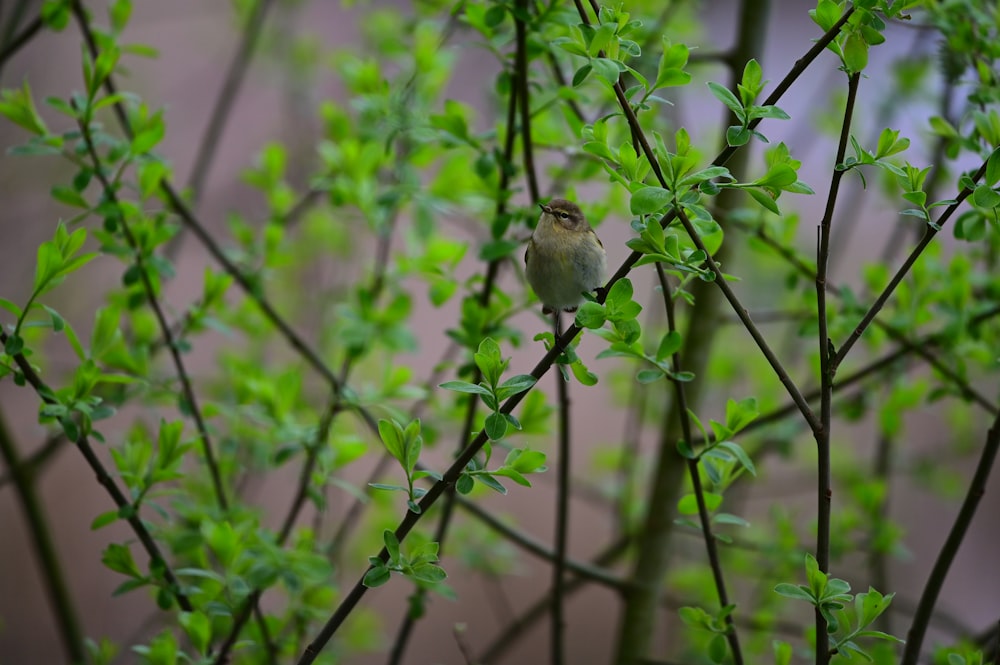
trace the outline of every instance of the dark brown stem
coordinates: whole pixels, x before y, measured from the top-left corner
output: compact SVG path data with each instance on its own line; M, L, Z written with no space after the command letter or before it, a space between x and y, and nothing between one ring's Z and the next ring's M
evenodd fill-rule
M55 454L65 448L67 440L65 434L61 432L49 436L43 444L26 458L19 462L25 473L36 477L52 459ZM0 488L9 483L15 482L13 468L9 467L5 473L0 474Z
M195 609L181 589L181 585L133 505L117 485L91 447L88 437L82 434L74 443L94 473L99 484L105 488L122 515L127 515L126 520L149 556L151 569L160 568L171 593L183 610L189 612ZM59 404L52 396L56 394L43 382L23 355L19 353L12 357L26 379L45 404ZM6 345L9 336L0 328L0 346Z
M0 49L0 73L8 60L12 57L23 47L40 32L44 25L40 17L36 17L32 22L8 42L4 44L2 49Z
M7 467L24 517L35 559L41 570L42 581L58 626L58 635L68 660L75 665L83 665L86 661L86 652L84 648L84 638L79 619L52 537L48 518L36 491L37 484L33 466L26 460L21 459L2 412L0 412L0 457ZM60 436L59 441L66 441Z
M837 351L836 356L832 359L831 368L834 372L863 333L876 317L896 288L926 248L966 198L971 195L973 190L965 186L959 193L953 203L948 206L933 226L929 224L925 227L923 236L880 294L851 334L841 347ZM973 183L978 182L986 172L987 162L986 159L971 178Z
M273 3L272 0L257 0L245 27L242 32L238 46L228 66L222 87L214 104L208 124L198 144L198 148L188 185L193 197L196 201L202 192L210 168L216 154L218 145L243 82L266 18L267 13Z
M1000 415L998 415L988 432L982 453L962 506L943 545L925 586L909 631L900 665L917 665L925 634L939 594L950 568L976 512L980 500L985 493L986 486L1000 443Z
M687 467L697 504L701 530L720 608L724 608L730 605L716 539L711 528L711 516L705 500L705 496L701 481L698 458L687 458ZM684 441L690 443L692 436L691 420L685 394L684 382L671 379L674 391L675 407L679 417ZM658 262L655 266L661 290L668 323L668 330L672 333L677 332L674 303L672 291L662 264ZM726 636L735 665L742 665L743 659L737 633L734 627L732 613L727 613L725 619L728 629ZM678 374L682 371L680 352L676 351L671 358L673 373Z
M531 136L531 121L527 40L526 32L527 28L522 16L528 13L528 0L516 0L515 5L517 10L514 14L516 42L515 67L515 78L520 115L521 140L525 172L532 201L537 202L540 196L533 156L533 146Z
M824 213L818 229L817 266L816 280L818 335L820 359L820 422L813 430L817 446L817 493L818 513L816 557L820 571L829 572L830 543L830 528L832 501L832 478L830 458L830 442L832 419L833 382L835 369L830 365L833 353L828 333L828 324L826 298L831 226L840 186L845 170L839 168L844 161L850 137L850 130L860 77L860 73L854 73L849 79L848 94L839 143ZM815 612L816 632L816 665L827 665L831 654L826 646L827 626L826 619L817 607Z
M81 119L78 123L87 152L94 166L94 171L104 191L104 196L119 212L117 216L123 236L132 252L148 302L158 323L181 385L184 401L196 425L206 463L209 470L218 505L224 512L228 510L228 503L221 476L206 425L178 346L174 339L172 329L160 304L146 265L146 258L130 228L124 214L120 212L120 205L114 187L107 177L91 137L89 124Z
M558 416L558 447L556 505L555 546L553 566L550 651L552 665L562 665L565 661L565 646L564 642L565 624L564 608L565 598L565 571L567 556L567 543L569 518L570 470L571 465L570 404L567 378L559 371L553 373L557 386ZM557 310L553 315L553 328L555 339L561 334L561 312Z

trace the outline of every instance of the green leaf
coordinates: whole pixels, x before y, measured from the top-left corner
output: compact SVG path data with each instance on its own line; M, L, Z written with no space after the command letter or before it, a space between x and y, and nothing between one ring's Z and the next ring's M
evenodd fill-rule
M766 192L755 188L747 188L745 191L760 205L769 211L777 215L781 215L780 210L774 198Z
M509 397L523 392L535 385L537 379L531 375L524 374L513 377L503 382L497 389L497 399L503 400Z
M595 302L587 301L582 304L578 310L575 317L575 324L581 328L594 329L602 327L605 323L607 314L605 306Z
M111 543L104 551L102 555L102 563L111 570L134 578L140 578L142 576L132 557L131 552L127 546L119 544Z
M793 651L791 646L789 643L777 640L771 641L774 652L774 665L790 665L792 659Z
M715 97L729 108L734 114L738 118L742 120L745 114L743 106L739 99L727 87L715 82L708 82L707 84L710 90Z
M657 75L653 88L685 85L691 81L691 75L683 70L687 63L689 56L689 48L684 44L678 44L674 45L664 37L663 42L663 51L659 62Z
M751 131L746 127L738 125L734 125L727 128L726 135L727 144L730 146L736 147L744 145L749 142L752 135Z
M0 114L6 117L13 122L37 136L45 136L50 132L36 109L28 83L25 80L20 89L5 89L0 92Z
M991 209L1000 206L1000 194L989 186L984 184L976 187L972 196L973 202L977 207Z
M721 634L715 634L709 642L708 650L708 654L713 663L723 663L728 652L727 643L725 637Z
M736 402L735 400L729 399L726 406L726 426L732 433L736 433L744 428L759 416L759 411L756 399L752 397Z
M70 3L60 0L47 0L42 4L41 17L46 26L56 32L62 31L68 24L70 17Z
M1000 146L990 154L990 155L987 161L985 174L984 175L984 181L987 186L991 187L995 186L1000 179Z
M724 441L718 444L718 447L730 452L751 475L756 476L756 470L754 465L751 460L742 447L732 441Z
M576 379L584 386L592 386L597 384L599 380L599 377L588 369L582 362L578 361L571 364L570 367L571 371Z
M383 542L388 553L390 562L398 561L400 556L400 543L394 532L386 528L383 533Z
M803 600L811 604L815 604L815 598L812 596L807 588L801 585L796 585L785 583L779 583L774 587L774 591L780 595L789 598L799 600Z
M694 515L699 513L697 498L695 494L690 493L681 497L678 503L678 512L684 515ZM704 491L701 493L705 500L706 508L710 513L716 510L722 503L723 498L720 494Z
M648 384L664 378L666 375L661 369L643 369L638 372L636 376L637 381L642 384Z
M651 214L659 211L670 205L673 199L673 194L668 190L661 187L651 186L642 188L633 193L630 202L630 209L632 214L636 215Z
M494 393L484 386L463 381L454 380L439 384L439 387L452 391L464 393L477 394L490 396Z
M610 85L614 85L617 82L621 72L618 63L607 58L599 58L592 59L592 65L595 73Z
M503 495L507 495L507 489L489 473L477 473L474 477L477 481L481 483Z
M376 588L383 585L388 582L391 576L391 571L383 565L373 567L364 575L363 582L364 586L368 588Z
M211 621L207 615L199 611L191 612L181 611L178 616L178 620L194 647L199 654L206 654L210 644L212 632Z
M681 334L677 331L673 330L664 335L659 345L655 356L657 360L662 361L675 353L681 348L682 342Z
M443 581L448 577L443 568L435 564L429 563L424 563L413 568L409 576L418 581L435 584Z
M405 453L403 446L402 427L395 421L390 421L382 418L378 422L378 428L380 437L388 452L400 463L404 463Z
M103 513L97 516L92 522L90 526L91 531L95 531L103 527L116 521L119 517L119 510L111 510Z
M0 308L5 309L14 315L16 319L20 320L23 315L22 309L17 305L11 301L4 298L0 298Z
M371 482L367 485L375 489L390 491L399 491L408 492L410 488L402 486L391 484Z
M849 73L856 73L861 71L867 66L868 58L868 45L860 33L855 32L849 35L845 42L843 49L844 64Z
M495 412L487 416L484 428L489 439L495 441L503 438L506 434L508 427L508 422L501 413Z
M56 200L67 205L87 210L90 206L81 194L75 189L64 186L54 186L51 190L51 196Z
M578 87L584 83L593 70L593 65L589 62L582 65L574 74L572 81L572 87Z
M502 361L501 352L498 344L491 338L487 337L480 342L477 352L474 355L474 361L479 368L487 382L491 386L495 386L506 364Z

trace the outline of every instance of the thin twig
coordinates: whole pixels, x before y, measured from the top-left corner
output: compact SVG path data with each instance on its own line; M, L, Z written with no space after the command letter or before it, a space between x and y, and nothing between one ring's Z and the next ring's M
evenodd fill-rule
M235 101L243 82L266 18L267 13L273 3L272 0L257 0L245 28L241 33L239 43L227 69L223 84L213 107L208 124L201 138L188 184L192 196L196 202L202 192L207 176L215 157L219 143Z
M531 138L531 121L528 59L526 29L525 20L521 17L528 12L528 0L516 0L514 14L516 43L515 66L515 77L520 115L520 123L522 150L525 172L532 201L537 202L540 197L533 157L533 146Z
M686 461L693 492L697 502L700 526L720 608L725 608L730 605L716 539L711 528L711 516L707 506L701 481L698 457L688 457ZM692 426L685 393L684 382L672 378L676 408L685 442L690 442L692 438ZM668 332L677 333L674 302L671 288L661 262L655 264L668 323ZM728 627L726 637L735 665L742 665L743 659L737 633L734 627L732 613L725 614L725 622ZM679 350L672 353L671 362L673 372L678 375L682 370Z
M13 57L16 53L36 36L45 25L40 17L36 17L33 21L26 26L23 30L0 50L0 72L9 59Z
M936 336L935 343L910 341L903 331L889 323L876 318L872 324L886 333L889 338L903 346L905 350L921 357L944 378L953 384L964 398L977 404L991 414L997 413L998 407L948 364L932 352L929 347L940 343L940 336ZM809 279L815 280L817 275L816 271L799 258L787 247L782 245L767 233L763 226L759 226L754 231L757 237L774 250L801 274ZM827 292L843 299L849 291L839 286L828 283ZM837 386L841 385L843 381L837 380Z
M508 540L530 553L546 561L554 564L557 558L556 552L531 536L509 526L478 504L459 496L457 502L459 506L490 528L504 536ZM565 563L565 570L581 578L594 582L611 589L621 591L629 586L629 582L598 566L566 558ZM551 598L548 606L551 608Z
M104 196L118 211L117 217L123 236L134 255L134 259L147 300L160 328L180 382L184 401L197 429L205 461L208 467L218 505L224 512L228 511L228 503L220 471L215 456L211 440L188 373L186 369L170 325L156 295L156 291L149 275L143 251L131 230L125 215L121 210L119 201L114 187L106 175L92 138L88 121L78 118L78 124L83 142L94 166L94 171L104 191Z
M20 502L35 559L41 572L42 581L58 626L58 635L68 660L74 664L81 665L86 661L86 652L84 648L84 634L53 539L49 521L43 505L38 496L35 469L27 460L21 460L14 440L0 411L0 457L8 468L16 496Z
M834 371L831 367L832 351L829 336L826 298L831 226L841 182L846 171L838 167L844 162L850 135L850 131L861 73L855 73L850 76L840 138L824 212L818 228L817 265L816 281L818 336L820 360L820 421L813 431L817 446L817 499L818 505L816 559L820 570L825 573L829 571L832 488L832 477L830 451ZM827 620L817 606L815 613L817 647L816 652L817 665L826 665L829 661L829 649L825 648L827 632Z
M705 253L707 266L715 275L715 282L767 360L779 380L785 388L809 425L814 430L819 427L819 421L797 386L750 317L748 312L739 300L723 275L716 262L706 248L699 234L679 203L675 203L675 210L683 226L697 248Z
M507 197L511 174L508 165L512 162L517 131L515 126L519 92L518 87L512 87L508 101L507 118L503 156L503 160L499 167L499 177L495 209L495 217L499 218L507 212ZM456 495L454 487L449 487L446 492L442 511L435 533L434 539L439 545L439 557L444 547L452 516ZM400 626L390 654L389 665L394 665L400 662L404 654L416 620L411 614L407 613ZM502 259L493 259L488 263L484 280L477 299L480 306L485 310L489 305ZM455 453L459 454L466 444L468 436L472 431L480 400L474 395L469 395L463 427L460 431ZM478 366L474 371L472 383L478 383L482 377ZM418 412L423 403L416 404L413 410L413 417L417 417ZM423 597L426 593L426 589L422 587L413 592ZM429 385L428 389L435 385L436 381Z
M896 288L926 248L966 198L971 195L973 190L968 187L964 187L953 202L945 210L934 225L928 223L925 228L923 236L894 275L848 338L838 350L831 362L831 371L834 372L863 333L876 317ZM979 181L986 172L988 160L983 163L971 178L972 183Z
M567 556L567 545L569 518L570 470L571 461L570 404L567 378L560 371L553 373L557 386L558 414L558 445L555 538L552 591L550 647L552 665L562 665L565 661L565 646L564 642L565 624L564 610L565 596L565 571ZM553 314L553 327L554 335L557 339L561 332L561 312L557 309Z
M248 276L228 258L219 245L185 203L168 179L164 179L159 186L170 207L188 229L194 233L216 261L234 280L249 298L255 302L268 320L288 343L330 386L334 392L339 393L344 389L335 375L319 356L291 327ZM72 0L71 7L91 56L95 59L99 53L94 35L80 0ZM133 131L124 108L120 102L115 102L112 107L122 131L131 139ZM353 404L349 408L359 414L371 432L377 432L377 421L363 405ZM107 76L103 85L110 96L117 91L113 76Z
M150 568L162 570L163 577L169 586L170 592L184 611L193 611L193 606L182 590L179 582L144 523L135 507L117 485L91 447L88 437L81 433L75 444L94 473L99 484L103 486L118 508L121 515L128 515L125 518L150 558ZM39 377L23 354L19 353L12 357L27 381L46 404L57 405L58 401L53 397L55 393ZM8 335L0 328L0 345L6 346Z
M26 473L37 475L42 471L48 462L52 460L54 455L65 447L66 437L64 433L60 432L48 436L44 444L20 462ZM9 467L7 471L0 475L0 490L6 484L14 482L14 467Z
M952 563L963 541L977 509L980 500L985 493L986 486L997 452L1000 447L1000 416L998 414L988 432L981 456L961 508L944 543L924 588L912 623L907 635L907 639L900 665L916 665L933 609Z

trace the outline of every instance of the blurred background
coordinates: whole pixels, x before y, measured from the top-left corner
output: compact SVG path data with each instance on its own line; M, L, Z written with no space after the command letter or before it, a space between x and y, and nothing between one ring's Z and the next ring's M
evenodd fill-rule
M124 41L152 45L156 58L128 57L118 83L164 113L169 131L159 150L170 162L178 185L202 178L194 208L211 233L225 248L233 245L228 221L236 214L252 227L266 222L267 202L245 175L269 143L282 142L287 150L285 178L297 193L308 189L324 121L315 110L325 99L349 108L352 103L335 64L337 53L367 48L381 15L413 13L409 2L273 2L209 164L201 175L191 173L206 142L208 123L240 43L239 21L252 2L137 2ZM902 470L891 485L890 512L903 534L883 591L899 591L887 631L903 632L958 506L989 420L983 412L944 401L908 411L893 466ZM135 662L127 648L159 630L158 612L143 591L112 597L122 578L101 565L102 549L132 537L121 523L92 532L93 517L110 509L109 499L75 451L63 440L38 469L38 488L86 635L108 638L125 646L117 662ZM618 527L609 500L607 451L621 445L635 425L622 398L634 370L594 358L604 345L588 334L579 353L603 381L591 389L573 383L574 477L580 481L572 506L570 552L586 561L603 548ZM549 567L507 546L504 575L452 574L457 602L435 597L414 635L408 663L463 663L462 642L478 654L549 585ZM75 170L64 159L6 154L26 136L6 120L0 126L0 295L19 303L30 295L37 248L72 211L51 199L44 184L69 180ZM61 663L63 655L9 471L0 467L0 664ZM780 101L792 120L767 124L772 145L782 140L805 165L799 174L818 194L781 199L800 219L796 243L811 254L831 169L845 86L834 55L828 53ZM1000 575L996 574L998 482L994 477L938 603L931 640L950 642L988 630L1000 616ZM900 204L879 196L877 181L865 193L858 178L847 177L835 226L836 248L833 282L862 288L865 264L889 255L896 266L916 235L898 226ZM740 489L741 506L729 508L752 521L767 519L778 505L799 530L807 531L815 515L812 439L804 428L781 431L783 454L768 463L765 478ZM873 138L888 125L915 139L907 159L922 164L932 159L927 118L939 112L940 78L930 72L921 89L901 92L862 82L854 135ZM294 313L297 328L308 340L320 340L330 293L370 272L372 243L364 239L288 278L309 280L281 291L281 310ZM4 89L29 81L36 100L81 89L79 34L72 22L62 33L44 29L0 70ZM767 325L787 274L743 239L726 271L743 277L734 287L749 310L802 361L795 372L806 384L813 350L788 321ZM444 48L454 55L454 71L445 95L477 108L480 129L496 125L500 112L491 93L498 69L495 58L461 25ZM568 621L570 663L609 662L618 618L618 596L593 584L571 599ZM707 161L718 143L723 112L702 81L728 81L727 69L707 59L690 66L697 83L676 92L664 116L688 128ZM820 34L799 0L773 0L761 60L766 80L778 81ZM678 3L672 38L690 45L695 58L725 51L736 37L736 2ZM121 280L122 264L100 259L48 296L51 305L85 334L109 290ZM531 490L515 486L508 496L482 495L475 500L544 543L551 543L555 481L542 475ZM751 391L746 376L768 372L742 326L726 325L717 343L743 349L743 361L714 369L699 412L720 420L726 399ZM371 622L370 637L344 662L381 663L405 609L410 586L397 580L365 597L361 622ZM402 357L418 377L430 376L449 342L444 332L459 317L457 298L436 309L419 296L409 323L416 348ZM888 73L922 61L933 70L939 38L915 25L892 24L886 45L872 49L866 80L894 80ZM0 422L25 458L50 446L54 433L37 422L38 396L8 380L0 381ZM588 186L575 192L585 210L592 211L613 268L628 256L629 212L602 188ZM176 278L165 285L163 299L174 313L198 296L204 268L212 259L189 234L175 243ZM251 483L255 503L275 525L291 497L298 470L289 467ZM874 459L879 433L875 418L837 427L835 462ZM488 235L482 222L460 210L442 221L453 238L471 244L456 273L462 280L480 270L476 249ZM514 373L527 373L542 352L532 338L549 324L529 307L508 322L525 336L510 365ZM210 383L216 355L231 343L224 334L208 333L187 356L197 385ZM495 663L542 663L549 628L539 621ZM59 386L74 359L66 344L50 343L41 364L46 379ZM869 581L863 542L832 569L862 591ZM101 428L109 442L149 415L132 406ZM23 10L22 27L37 15L41 2L0 2L0 27ZM678 540L677 576L700 557L698 534ZM360 549L342 562L345 585L365 569L365 553ZM375 462L366 458L345 472L347 481L362 486ZM651 271L633 275L637 299L654 295ZM649 425L638 434L640 456L652 454L657 428ZM330 527L351 496L332 490ZM522 288L517 273L505 268L500 283L514 293ZM945 232L938 238L943 256L964 248ZM452 544L442 564L451 572L463 565ZM533 435L531 445L554 453L553 437ZM39 111L56 128L65 120L48 107ZM427 453L441 464L448 460L446 446ZM546 376L540 389L552 396L554 378ZM877 411L880 391L874 386L867 398ZM557 164L559 153L544 153L543 165ZM995 399L995 380L979 386ZM834 511L841 497L835 470ZM385 76L399 74L388 61ZM87 3L103 16L102 3ZM664 629L659 647L671 639Z

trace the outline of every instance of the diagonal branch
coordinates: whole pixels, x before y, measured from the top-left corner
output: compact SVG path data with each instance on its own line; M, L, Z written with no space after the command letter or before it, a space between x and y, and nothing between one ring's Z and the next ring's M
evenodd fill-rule
M938 596L953 561L960 547L975 514L979 503L985 492L987 482L1000 445L1000 414L998 414L988 432L982 453L962 506L943 545L921 596L914 619L908 632L906 644L901 661L901 665L915 665L918 661L925 634Z
M966 185L961 191L953 202L945 210L935 223L926 225L923 236L894 275L848 338L838 350L831 362L831 371L834 372L866 329L873 321L888 299L922 253L966 198L972 194L973 189ZM971 178L972 183L979 181L986 172L988 161L984 159L983 163Z
M169 590L183 611L194 611L193 605L181 589L181 585L134 506L117 485L91 447L88 436L82 434L74 442L95 474L98 483L103 486L130 526L150 558L150 569L161 568L164 580L169 584ZM44 403L52 405L58 404L50 387L43 382L23 354L19 353L12 357L27 381L34 389ZM0 328L0 345L6 345L9 336Z
M184 401L196 425L203 452L210 474L218 505L224 511L228 511L228 503L221 476L207 428L190 379L174 337L172 329L160 304L146 266L146 259L121 209L114 187L107 177L95 147L88 122L78 117L78 124L86 150L94 166L94 171L104 191L104 196L118 211L117 219L121 226L122 234L133 253L135 262L146 297L160 328L180 382Z
M216 154L218 145L243 82L266 18L267 12L273 4L273 0L257 0L246 26L242 32L239 43L228 68L205 131L201 138L188 186L195 200L199 197Z

